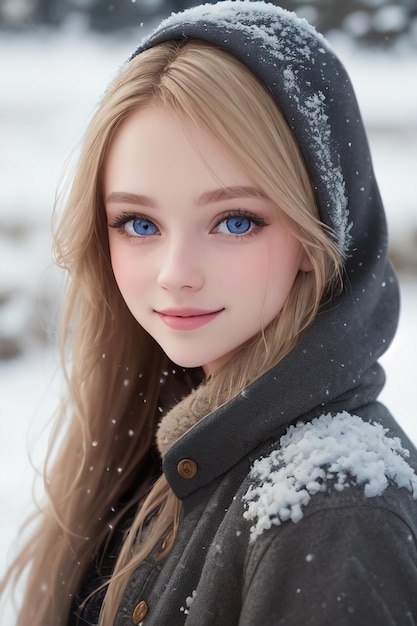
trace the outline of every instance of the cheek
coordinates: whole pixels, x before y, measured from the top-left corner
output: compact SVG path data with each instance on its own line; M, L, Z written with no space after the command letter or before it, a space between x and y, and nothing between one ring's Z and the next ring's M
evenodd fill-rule
M218 276L227 276L228 281L231 286L235 285L237 289L241 288L246 285L250 289L266 290L274 287L283 288L291 287L300 268L299 255L299 248L298 244L285 239L281 241L267 241L249 254L237 254L222 260L218 260L211 264L213 273Z
M229 255L225 258L220 256L215 259L209 264L211 280L210 281L213 289L219 289L222 293L231 295L232 299L238 299L243 302L247 301L248 303L257 296L257 292L265 290L261 283L265 282L265 276L266 261L263 257L265 255L242 255L237 252L233 255Z
M134 256L133 251L127 247L122 245L118 245L119 242L112 242L110 239L110 257L113 273L117 284L124 298L128 296L141 288L141 283L144 277L144 271L138 271L138 263Z
M109 241L110 247L110 259L113 272L116 282L120 289L125 279L126 269L129 266L123 262L123 256L120 251L117 245L112 242L111 236Z
M287 238L276 241L269 241L262 254L258 255L251 268L246 268L251 278L252 285L256 285L257 293L259 294L259 298L263 298L262 310L264 315L272 318L280 312L291 290L300 268L300 248L298 242Z

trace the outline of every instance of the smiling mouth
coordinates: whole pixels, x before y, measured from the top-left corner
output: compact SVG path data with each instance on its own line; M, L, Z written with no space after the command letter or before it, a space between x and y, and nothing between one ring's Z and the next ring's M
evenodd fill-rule
M192 330L209 323L220 315L225 309L221 309L216 311L205 311L198 309L166 309L162 311L156 311L162 321L169 327L175 330Z

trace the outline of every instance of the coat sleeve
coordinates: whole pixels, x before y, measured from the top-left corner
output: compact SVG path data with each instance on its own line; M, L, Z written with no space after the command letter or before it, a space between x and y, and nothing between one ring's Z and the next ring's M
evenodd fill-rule
M363 506L316 511L296 524L289 522L282 527L274 527L256 539L247 569L247 582L239 626L370 626L417 626L417 561L416 538L406 523L394 513L386 509Z

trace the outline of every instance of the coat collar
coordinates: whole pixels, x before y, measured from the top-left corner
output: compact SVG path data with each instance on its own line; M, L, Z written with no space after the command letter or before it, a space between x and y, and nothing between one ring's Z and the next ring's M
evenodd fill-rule
M207 415L192 413L191 427L177 438L167 450L163 459L163 470L171 487L178 498L182 500L225 474L246 457L249 463L260 454L259 448L279 439L291 423L310 420L325 412L336 413L341 410L354 411L374 400L384 384L384 372L376 362L361 376L361 382L352 390L343 389L344 377L340 377L340 383L334 385L332 393L319 367L304 371L300 368L291 380L291 359L287 357L237 396ZM192 471L186 475L182 470L184 462L190 462ZM325 398L329 390L328 402L319 402L319 397ZM181 409L186 409L189 403L185 402ZM181 425L188 423L186 418ZM200 407L205 406L202 400ZM175 417L175 411L170 417Z

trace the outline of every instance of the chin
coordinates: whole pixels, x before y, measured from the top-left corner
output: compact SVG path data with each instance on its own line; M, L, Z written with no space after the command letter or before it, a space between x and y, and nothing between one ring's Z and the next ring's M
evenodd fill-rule
M179 367L186 368L192 368L203 367L201 360L197 360L190 356L183 356L176 354L169 353L169 351L164 351L168 357L173 363Z

